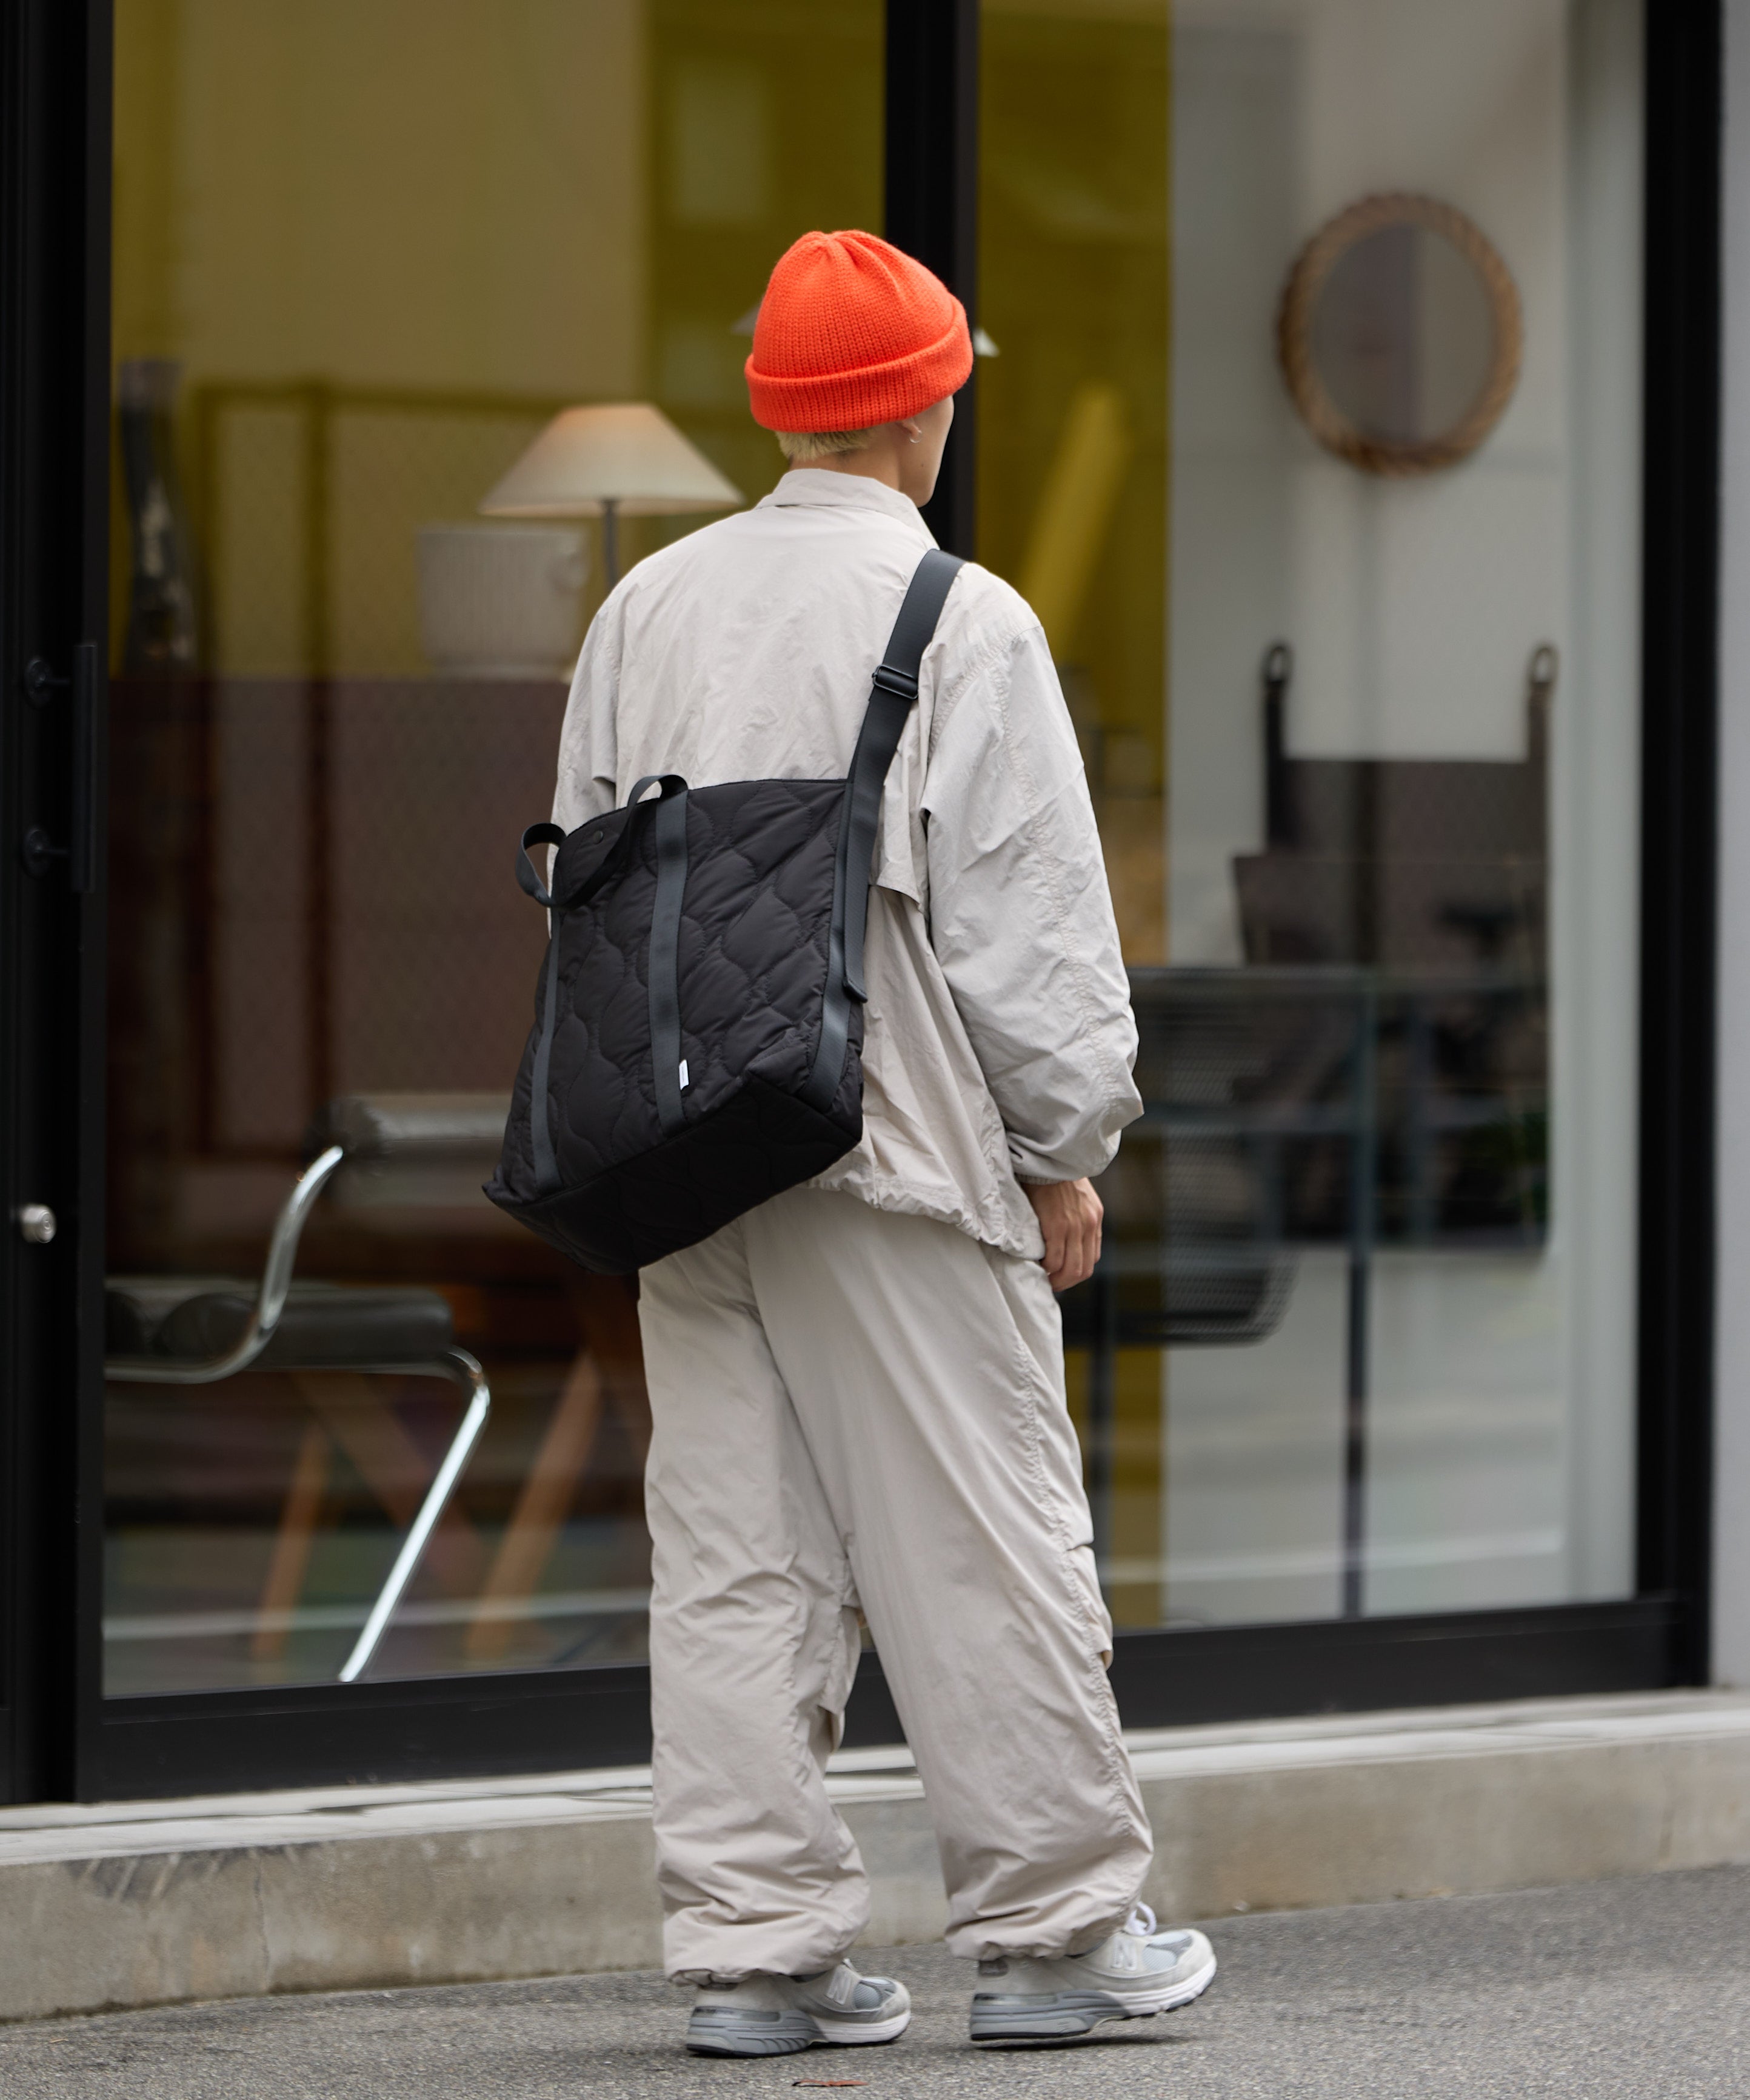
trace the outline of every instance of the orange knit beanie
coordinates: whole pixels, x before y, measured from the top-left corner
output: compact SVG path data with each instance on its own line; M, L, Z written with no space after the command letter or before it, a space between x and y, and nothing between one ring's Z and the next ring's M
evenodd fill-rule
M769 430L802 433L860 430L912 416L963 386L972 369L973 354L964 307L926 267L866 232L804 234L777 262L759 310L745 369L753 418Z

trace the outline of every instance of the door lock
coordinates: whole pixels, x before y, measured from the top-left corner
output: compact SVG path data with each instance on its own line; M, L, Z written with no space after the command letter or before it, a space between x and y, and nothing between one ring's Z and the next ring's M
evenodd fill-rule
M26 872L34 877L39 877L46 873L51 863L56 859L65 860L69 858L69 848L53 844L47 832L42 826L33 826L24 835L20 845L20 858Z
M46 659L34 656L27 664L23 673L23 682L28 696L33 704L40 707L46 705L55 690L69 689L73 682L69 676L55 674Z
M55 1211L46 1205L32 1202L20 1207L15 1214L20 1236L29 1244L46 1245L54 1241L58 1228Z

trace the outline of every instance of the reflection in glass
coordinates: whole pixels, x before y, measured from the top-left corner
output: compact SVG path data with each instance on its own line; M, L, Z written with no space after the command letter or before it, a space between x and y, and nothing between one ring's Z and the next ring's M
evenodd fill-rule
M482 520L479 502L562 409L597 403L648 404L749 501L772 486L783 461L745 408L748 317L776 254L808 227L879 223L882 11L876 0L820 0L804 39L780 0L449 7L439 29L416 0L121 0L117 10L114 315L118 439L113 508L108 1354L179 1365L221 1352L246 1322L273 1223L305 1162L331 1136L347 1156L305 1225L285 1317L267 1352L217 1383L108 1386L106 1679L115 1695L335 1678L462 1418L463 1392L431 1366L453 1347L484 1365L492 1418L370 1670L388 1676L611 1662L642 1655L648 1567L640 1483L647 1428L632 1281L582 1277L502 1218L480 1195L524 1037L542 932L510 878L516 836L549 809L568 663L607 580L599 523ZM699 521L625 516L617 535L624 566Z

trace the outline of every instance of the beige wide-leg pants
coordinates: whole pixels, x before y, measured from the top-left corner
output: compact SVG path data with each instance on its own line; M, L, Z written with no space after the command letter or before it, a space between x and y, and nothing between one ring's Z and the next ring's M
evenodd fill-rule
M1125 1918L1143 1881L1152 1845L1104 1669L1111 1627L1098 1590L1076 1438L1064 1403L1059 1317L1042 1270L935 1221L877 1211L850 1194L798 1188L642 1273L640 1312L654 1423L646 1493L654 1557L651 1631L656 1838L670 1975L809 1974L834 1964L864 1929L869 1902L861 1860L823 1784L858 1657L857 1607L866 1614L930 1805L948 1898L950 1949L964 1957L1079 1951Z

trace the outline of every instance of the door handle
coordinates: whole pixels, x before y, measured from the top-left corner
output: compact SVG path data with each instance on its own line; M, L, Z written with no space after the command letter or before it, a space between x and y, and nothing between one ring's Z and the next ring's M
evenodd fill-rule
M22 857L27 872L40 877L56 858L67 860L69 885L75 894L88 895L95 887L97 805L97 712L99 682L96 643L85 641L74 646L70 677L56 675L44 658L33 658L23 673L25 690L33 705L46 706L56 690L70 689L73 718L68 844L58 847L42 826L31 827L22 840Z

